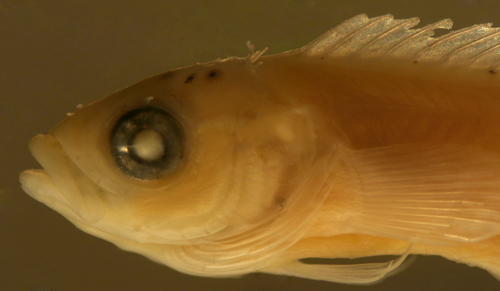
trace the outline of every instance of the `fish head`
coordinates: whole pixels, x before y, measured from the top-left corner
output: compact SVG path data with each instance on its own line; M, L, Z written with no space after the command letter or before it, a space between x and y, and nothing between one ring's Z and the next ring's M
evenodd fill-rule
M330 124L321 118L318 108L294 103L293 99L279 94L263 82L253 68L249 69L248 60L234 58L174 70L147 79L105 98L80 108L66 118L46 135L37 135L30 143L30 150L45 170L29 170L21 173L21 184L27 193L63 215L81 229L125 248L127 244L154 259L150 245L193 245L222 240L261 227L270 233L270 227L285 210L296 219L302 219L312 201L326 196L327 191L318 194L324 185L335 157L336 145L328 136L319 133ZM282 221L281 225L288 225L290 235L299 224Z

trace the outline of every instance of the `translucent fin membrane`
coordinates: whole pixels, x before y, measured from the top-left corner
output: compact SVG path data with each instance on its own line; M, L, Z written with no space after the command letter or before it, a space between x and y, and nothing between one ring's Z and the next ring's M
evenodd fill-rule
M273 266L265 270L266 272L285 275L290 275L304 278L342 283L351 284L372 284L380 281L389 275L391 275L405 268L408 264L403 264L409 253L412 245L410 245L404 254L398 258L384 263L374 263L347 265L306 264L299 261L295 261L277 266ZM412 261L407 262L411 263Z
M302 53L308 56L317 56L335 58L357 55L363 58L383 58L407 60L430 63L436 62L487 69L494 71L500 66L500 29L491 27L490 23L476 25L446 34L436 38L431 37L436 29L451 29L453 23L449 18L418 29L410 29L419 23L419 18L396 20L391 15L369 18L363 14L354 17L334 28L301 49Z
M500 234L500 158L498 154L467 146L419 144L407 144L356 151L350 151L346 158L351 164L359 180L357 213L350 222L356 232L433 245L448 245L475 242Z

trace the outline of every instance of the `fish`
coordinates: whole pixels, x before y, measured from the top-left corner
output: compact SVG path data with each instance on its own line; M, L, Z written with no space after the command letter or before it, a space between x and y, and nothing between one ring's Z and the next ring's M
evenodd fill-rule
M247 57L234 57L172 70L146 79L110 96L78 108L45 135L37 135L30 141L29 149L42 168L21 172L20 181L25 192L59 213L83 231L183 273L208 277L236 277L256 272L351 284L369 284L378 282L405 268L409 255L437 255L456 262L483 268L500 280L500 30L487 22L434 37L435 29L451 29L452 21L447 19L416 29L419 18L395 19L391 14L372 18L363 14L347 20L301 48L269 56L247 43L250 51ZM397 256L390 260L372 263L339 264L324 260L365 258L383 255Z

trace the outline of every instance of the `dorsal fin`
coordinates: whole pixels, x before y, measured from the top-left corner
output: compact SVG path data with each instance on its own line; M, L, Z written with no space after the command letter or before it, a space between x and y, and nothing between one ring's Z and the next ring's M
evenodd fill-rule
M358 56L362 58L382 58L408 60L427 63L438 62L453 65L468 66L496 71L500 64L500 28L491 28L492 23L476 25L446 34L436 38L432 37L436 29L451 29L453 22L448 18L419 29L410 29L419 23L419 18L412 18L401 20L394 20L392 15L388 15L372 18L362 14L348 20L324 34L314 41L299 50L309 56L317 56L333 58L352 56Z

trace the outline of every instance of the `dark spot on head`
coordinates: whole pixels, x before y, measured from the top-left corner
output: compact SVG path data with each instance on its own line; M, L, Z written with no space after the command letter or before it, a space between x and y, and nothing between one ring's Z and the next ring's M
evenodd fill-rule
M193 74L189 75L184 82L185 83L191 83L193 80L195 76L194 72Z
M207 75L207 79L212 80L220 77L221 73L220 70L214 69L210 71L209 71Z
M325 57L321 57L321 60L325 59L323 58Z
M285 208L287 201L287 199L282 197L278 197L277 199L276 197L276 203L281 209Z
M494 69L490 69L488 72L493 75L498 73L497 72L495 69Z
M416 60L413 61L414 64L418 64L419 62Z
M176 73L170 71L168 72L163 73L159 75L158 74L158 78L163 79L165 79L173 77L175 74Z

